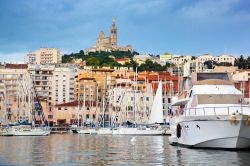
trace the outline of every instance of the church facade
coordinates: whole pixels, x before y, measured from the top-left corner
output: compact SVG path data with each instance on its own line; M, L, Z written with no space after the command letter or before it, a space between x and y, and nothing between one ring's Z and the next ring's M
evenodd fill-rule
M115 24L115 20L113 17L112 24L112 25L110 29L110 35L109 37L105 37L105 35L103 31L100 32L96 41L96 45L92 46L94 47L86 48L84 50L84 54L87 55L89 54L87 53L94 52L103 51L107 52L116 51L129 51L133 52L134 51L132 46L131 45L123 46L117 46L117 28Z

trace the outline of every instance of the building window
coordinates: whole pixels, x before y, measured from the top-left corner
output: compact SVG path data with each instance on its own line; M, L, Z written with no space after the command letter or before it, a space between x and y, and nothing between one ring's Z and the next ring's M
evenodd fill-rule
M61 107L58 107L58 110L61 110Z
M48 115L48 119L53 119L53 115Z

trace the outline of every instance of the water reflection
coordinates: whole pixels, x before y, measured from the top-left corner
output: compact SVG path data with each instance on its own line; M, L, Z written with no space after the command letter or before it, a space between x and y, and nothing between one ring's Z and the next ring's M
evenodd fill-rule
M248 157L250 153L249 151L232 151L212 150L190 149L179 147L173 147L168 144L168 138L165 136L110 136L88 135L52 135L48 137L0 137L0 165L34 165L38 164L45 165L123 165L247 165L250 161Z

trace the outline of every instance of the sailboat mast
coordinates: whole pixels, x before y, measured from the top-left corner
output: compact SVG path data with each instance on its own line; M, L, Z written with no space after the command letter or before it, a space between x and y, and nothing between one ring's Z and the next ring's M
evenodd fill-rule
M134 76L134 85L135 83L134 88L134 116L135 128L136 126L136 97L137 83L137 66L136 69Z
M77 124L78 122L77 126L79 127L79 112L80 108L79 103L80 105L79 101L79 97L78 100L78 112L77 117L78 115L78 119Z

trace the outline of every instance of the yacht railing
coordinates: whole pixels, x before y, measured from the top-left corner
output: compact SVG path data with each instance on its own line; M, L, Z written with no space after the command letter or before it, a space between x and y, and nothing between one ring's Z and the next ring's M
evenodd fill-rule
M250 115L250 106L244 105L240 106L236 106L220 107L207 107L189 108L184 110L184 115L187 116L199 116L216 115L232 115L241 114Z

